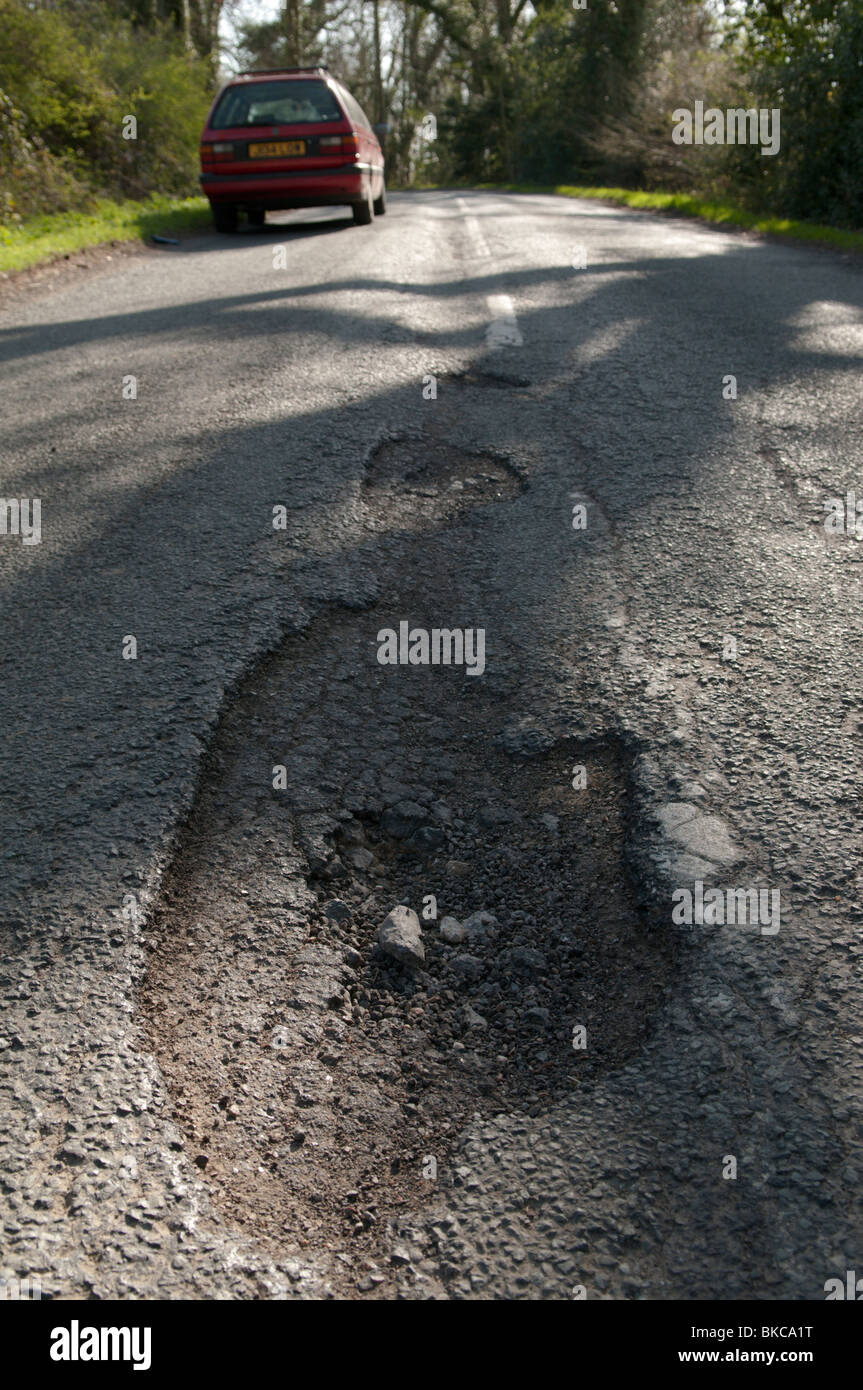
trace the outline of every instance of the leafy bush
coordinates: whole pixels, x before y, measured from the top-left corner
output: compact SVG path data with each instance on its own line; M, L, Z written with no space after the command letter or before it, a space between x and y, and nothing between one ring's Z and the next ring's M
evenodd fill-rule
M40 139L30 133L23 113L0 87L0 224L15 223L40 211L46 206L64 209L75 206L84 192L72 173L63 162L50 154Z
M211 95L211 70L209 64L186 51L174 31L165 25L152 30L140 29L102 9L84 10L71 3L50 9L33 8L23 0L0 0L0 68L2 88L0 111L0 217L8 220L43 212L58 212L86 206L98 197L142 198L153 192L186 196L197 192L197 143ZM137 139L124 139L124 118L131 115L137 120Z
M780 107L782 112L782 153L771 164L768 192L769 201L795 217L827 220L838 226L863 226L863 8L858 0L802 0L795 20L778 29L765 11L751 47L763 103Z

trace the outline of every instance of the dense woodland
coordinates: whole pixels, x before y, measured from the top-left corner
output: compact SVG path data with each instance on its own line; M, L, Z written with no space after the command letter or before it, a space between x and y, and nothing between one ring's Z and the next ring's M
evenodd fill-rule
M863 0L287 0L272 22L249 22L250 8L235 0L0 0L0 223L47 211L81 208L95 195L134 199L156 192L180 196L197 192L197 146L202 120L219 79L235 69L324 62L350 86L373 119L388 121L387 152L390 185L457 183L605 184L729 197L756 210L850 227L863 227ZM671 140L672 112L700 100L708 106L780 109L782 150L770 158L756 146L677 145ZM136 116L137 139L124 138L124 117Z

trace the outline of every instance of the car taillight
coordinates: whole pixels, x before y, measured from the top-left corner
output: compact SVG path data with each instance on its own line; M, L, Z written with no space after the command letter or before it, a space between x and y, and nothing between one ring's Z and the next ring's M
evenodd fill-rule
M322 151L329 150L336 152L355 155L358 151L358 143L357 138L354 134L337 136L322 137L319 142L319 146Z
M200 148L200 152L202 159L210 158L215 159L229 159L233 156L234 150L233 144L229 142L217 142L213 143L203 143Z

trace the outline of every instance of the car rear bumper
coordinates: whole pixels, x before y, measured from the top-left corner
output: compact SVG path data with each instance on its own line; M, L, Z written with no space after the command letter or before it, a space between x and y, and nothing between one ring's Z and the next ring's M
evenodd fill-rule
M374 170L370 164L352 164L324 170L302 170L277 173L258 172L217 174L209 172L200 174L202 191L211 202L227 202L272 210L297 207L358 202L365 199L369 176L383 171Z

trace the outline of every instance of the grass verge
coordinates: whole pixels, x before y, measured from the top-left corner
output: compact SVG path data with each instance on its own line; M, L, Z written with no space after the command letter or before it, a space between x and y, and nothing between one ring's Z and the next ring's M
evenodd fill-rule
M863 252L863 232L848 230L792 219L760 216L735 203L675 193L650 192L609 187L559 185L554 187L523 184L496 184L478 186L500 191L553 193L572 198L594 198L638 209L667 211L701 219L714 224L733 226L773 236L828 245L836 249Z
M156 234L168 235L208 225L210 218L209 206L205 198L174 199L155 195L144 201L127 201L119 203L106 199L97 200L89 211L49 214L15 224L0 226L0 272L20 270L65 254L110 241L132 241Z

